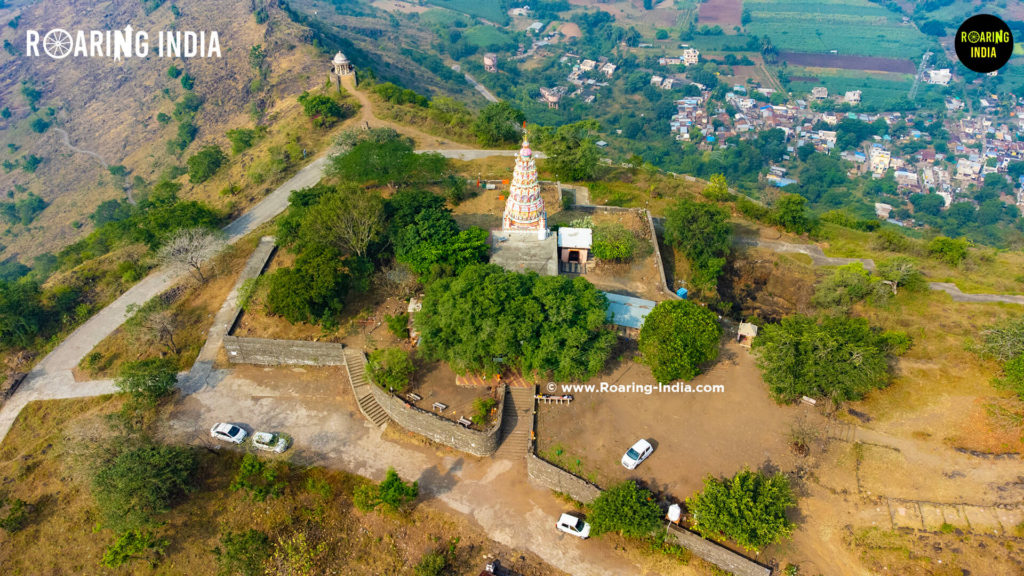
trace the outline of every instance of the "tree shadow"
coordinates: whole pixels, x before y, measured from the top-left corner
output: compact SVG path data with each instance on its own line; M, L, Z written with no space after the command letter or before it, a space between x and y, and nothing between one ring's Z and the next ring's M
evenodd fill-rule
M419 484L421 495L433 497L436 497L451 491L458 482L456 474L461 471L465 461L460 457L443 474L439 465L435 465L423 471L417 481Z

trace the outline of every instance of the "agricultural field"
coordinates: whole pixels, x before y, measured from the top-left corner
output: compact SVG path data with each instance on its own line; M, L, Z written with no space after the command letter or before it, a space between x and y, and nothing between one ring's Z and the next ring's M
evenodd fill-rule
M719 26L728 33L732 31L734 26L740 26L743 6L743 0L707 0L700 5L699 14L699 21L700 25Z
M867 104L881 105L890 100L906 97L913 82L913 75L893 73L857 71L826 68L789 66L786 70L790 78L817 78L817 81L802 80L789 82L789 89L795 94L807 94L814 86L824 86L828 88L830 96L836 94L840 95L850 90L862 90L862 103ZM941 87L922 84L919 88L917 100L923 102L933 99L941 99Z
M744 6L751 13L751 22L745 27L749 33L768 37L780 51L821 53L834 50L840 54L917 59L925 50L937 47L937 42L919 31L913 24L901 22L902 16L865 0L824 0L817 2L802 0L745 1Z
M502 10L501 5L497 2L487 2L475 0L428 0L428 3L445 8L488 20L497 24L504 25L508 24L509 18L507 14Z
M466 42L482 49L514 49L516 45L515 41L512 36L500 29L493 26L482 25L469 28L462 34Z

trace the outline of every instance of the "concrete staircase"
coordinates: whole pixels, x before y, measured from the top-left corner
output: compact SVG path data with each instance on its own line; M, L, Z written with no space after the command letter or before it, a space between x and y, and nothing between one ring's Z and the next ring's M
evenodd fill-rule
M346 367L357 404L363 415L375 425L383 428L390 420L388 415L370 392L372 384L368 381L366 373L366 358L364 352L347 347L345 354Z
M497 458L525 458L529 447L535 398L535 388L531 386L527 388L517 387L510 387L505 398L501 433L502 442L495 454Z

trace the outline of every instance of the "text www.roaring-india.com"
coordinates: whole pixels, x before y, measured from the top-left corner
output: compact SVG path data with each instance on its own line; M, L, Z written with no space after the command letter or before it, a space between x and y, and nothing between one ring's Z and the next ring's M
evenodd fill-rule
M561 384L560 389L563 394L600 392L605 393L638 393L648 395L655 393L725 393L725 386L721 384L690 384L682 382L671 383L645 384L630 383L626 384L616 384L605 382L597 384ZM554 392L558 390L559 386L554 383L548 383L548 392Z

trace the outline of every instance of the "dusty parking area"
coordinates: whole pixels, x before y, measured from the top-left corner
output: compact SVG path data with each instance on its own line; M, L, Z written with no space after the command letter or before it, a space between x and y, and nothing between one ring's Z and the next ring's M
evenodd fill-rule
M729 476L748 464L753 469L768 463L783 470L791 469L797 462L787 443L793 420L805 414L808 422L822 424L822 418L810 408L777 405L769 396L749 352L730 341L722 349L719 362L706 373L689 382L692 386L722 384L725 391L716 393L626 392L579 392L570 405L539 404L537 424L538 447L541 455L605 487L629 478L637 478L679 500L700 489L704 475ZM610 372L590 380L587 384L656 384L647 366L624 360ZM640 438L649 439L656 451L633 472L621 467L620 460L627 448Z

